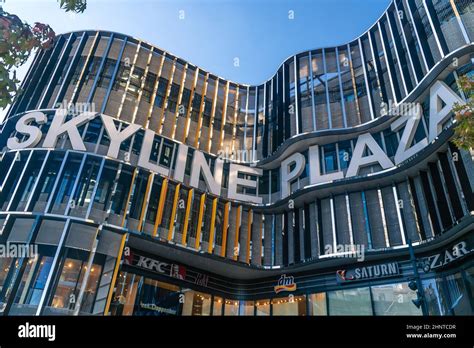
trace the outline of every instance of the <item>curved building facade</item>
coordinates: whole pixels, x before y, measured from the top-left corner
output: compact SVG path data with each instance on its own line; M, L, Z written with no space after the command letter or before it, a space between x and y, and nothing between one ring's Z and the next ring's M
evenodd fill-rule
M452 106L467 99L456 83L461 76L473 77L474 47L474 5L468 0L394 0L374 25L350 43L300 53L288 58L268 80L256 87L226 80L139 39L108 31L79 31L60 35L51 49L38 52L22 85L23 92L11 107L2 125L0 137L0 238L4 256L0 260L0 309L3 315L362 315L472 315L474 308L473 252L474 248L474 165L471 153L454 147Z

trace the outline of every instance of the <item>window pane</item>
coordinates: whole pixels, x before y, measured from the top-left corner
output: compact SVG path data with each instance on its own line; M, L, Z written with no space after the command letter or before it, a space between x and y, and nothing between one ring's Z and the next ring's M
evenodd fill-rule
M316 316L323 315L327 315L326 294L327 293L318 293L314 294L310 294L308 298L309 304L309 315Z
M422 315L421 309L416 307L412 302L412 300L417 298L416 292L409 289L408 283L400 283L398 284L391 284L373 287L371 288L374 307L375 315Z
M52 213L63 214L65 211L66 207L70 201L76 178L79 172L80 164L82 159L82 155L71 155L68 160L65 167L62 175L60 179L59 184L56 190L56 196L52 210Z
M370 296L369 287L365 288L361 288L341 290L330 292L328 292L329 307L329 311L330 315L372 315L371 301Z
M439 279L435 279L423 280L422 282L424 293L425 300L427 304L428 310L429 315L443 315L447 314L447 300L442 292L441 285L442 279L438 278Z
M214 296L213 301L213 310L212 315L215 316L221 316L222 314L223 299L220 297L218 297Z
M186 289L182 291L185 295L182 314L184 316L210 316L211 299L210 295Z
M453 0L461 17L463 23L469 36L471 41L474 40L474 13L473 4L471 0Z
M277 298L272 300L273 315L276 316L299 315L304 316L306 315L306 295L300 296L290 296L282 298Z
M240 301L240 305L239 314L241 316L253 316L254 314L254 301Z
M150 279L145 279L139 286L135 308L132 315L138 316L142 315L151 316L162 316L175 315L179 314L179 302L180 296L179 287L169 284Z
M327 76L324 72L324 68L322 52L318 51L312 53L312 58L313 86L314 91L316 120L316 125L318 130L323 129L329 128L329 119L327 106L326 91Z
M450 0L433 0L428 6L432 5L434 10L432 19L435 26L439 26L441 30L443 37L439 39L444 41L444 43L448 48L450 52L455 50L455 49L464 45L465 43L462 33L451 5Z
M468 293L465 285L462 278L461 273L455 273L457 274L446 276L446 286L450 300L450 308L453 312L454 315L472 315L473 313L469 298L470 297Z
M474 267L472 267L467 270L466 271L466 276L469 288L470 288L471 296L474 296Z
M12 257L3 257L1 258L0 259L0 292L2 291L4 284L5 286L5 281L9 272L11 268Z
M256 315L259 316L269 316L270 314L270 300L266 299L268 300L261 300L256 302Z
M224 315L227 316L237 316L239 313L239 303L238 301L230 300L226 300L225 303L225 310Z
M352 149L351 142L352 141L348 140L347 141L343 141L338 143L339 161L341 169L341 170L347 168L349 165L350 160L352 156Z
M133 314L139 284L143 276L139 276L132 273L125 272L121 272L117 280L118 285L116 293L114 295L111 305L111 315L125 315L129 316Z
M9 314L13 315L24 314L28 314L33 315L35 312L40 300L42 294L45 288L46 281L52 264L53 257L45 256L44 256L28 260L27 264L22 277L18 290L17 290L15 299Z
M328 173L333 172L338 170L337 161L337 157L336 148L335 144L329 144L324 146L324 153L325 169L325 173Z

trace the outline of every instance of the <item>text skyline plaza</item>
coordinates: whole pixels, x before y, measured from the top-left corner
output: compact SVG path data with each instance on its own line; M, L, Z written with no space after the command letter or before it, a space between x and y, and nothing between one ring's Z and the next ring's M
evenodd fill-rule
M335 173L322 175L319 166L319 145L309 146L309 168L310 184L319 184L346 177L357 176L362 167L377 164L384 170L397 166L424 148L438 136L455 103L464 104L463 100L443 82L437 82L430 90L430 99L434 101L430 105L430 113L429 136L418 142L415 146L411 146L421 118L421 106L407 109L405 114L396 114L400 117L391 123L391 131L404 128L393 163L369 132L358 136L346 174L341 171ZM53 120L42 145L43 148L54 148L62 135L67 135L74 150L87 151L77 128L93 120L99 114L92 112L84 112L67 121L68 109L57 109ZM216 160L213 173L202 152L195 151L192 158L190 186L198 188L201 174L210 193L220 197L221 191L224 161L231 159L218 156ZM27 140L21 142L15 137L9 138L6 143L9 149L14 150L35 147L42 138L41 130L30 123L43 124L47 122L47 115L41 112L26 113L19 119L14 129L21 135L27 135ZM262 176L263 170L254 164L250 167L231 162L229 171L230 177L227 198L231 199L262 204L262 198L238 193L238 187L254 189L258 186L255 181L239 178L239 173L243 175ZM119 159L119 150L123 142L134 135L138 130L143 129L139 124L128 124L124 130L117 130L113 117L100 115L102 122L111 141L107 151L107 157ZM301 176L306 164L305 157L300 153L294 153L281 161L281 198L287 197L291 188L289 183ZM146 129L137 165L164 176L170 176L170 170L149 161L156 132ZM188 145L178 144L177 160L180 165L173 171L173 179L183 183L187 159ZM443 106L439 107L437 100L442 100ZM364 155L367 148L372 155Z

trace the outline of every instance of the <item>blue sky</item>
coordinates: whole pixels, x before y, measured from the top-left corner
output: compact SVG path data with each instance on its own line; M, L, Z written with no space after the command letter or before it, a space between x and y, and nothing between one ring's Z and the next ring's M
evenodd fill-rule
M119 32L140 38L222 77L241 83L258 84L271 77L283 60L295 53L309 49L346 43L366 30L382 13L391 0L88 0L87 10L82 14L68 14L59 9L58 0L5 0L4 10L17 15L28 23L41 22L51 25L56 33L85 29L101 29ZM19 72L20 77L24 75L26 69L22 68ZM236 57L239 61L239 67L233 65Z

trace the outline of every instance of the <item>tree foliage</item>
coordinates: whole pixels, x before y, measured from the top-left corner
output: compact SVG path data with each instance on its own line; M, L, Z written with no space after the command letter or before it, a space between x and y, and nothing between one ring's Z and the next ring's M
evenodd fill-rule
M82 13L86 9L87 3L85 0L58 0L60 4L60 8L68 12Z
M453 141L457 147L467 150L471 150L474 149L474 115L473 113L474 79L471 77L464 76L459 79L458 85L463 92L466 98L466 103L464 104L456 103L452 109L456 121L456 125L454 129L455 134Z
M44 49L48 49L52 47L56 36L52 28L48 25L40 23L36 23L32 26L24 22L17 16L6 12L0 5L0 109L3 109L13 102L20 94L19 81L16 75L17 68L24 64L35 50L39 48ZM77 13L82 13L86 8L86 0L58 0L61 9L63 9L67 12L71 11Z
M16 69L25 63L34 49L39 48L48 49L53 45L55 34L51 27L41 23L36 23L32 26L23 22L15 15L10 14L6 12L0 6L0 108L4 108L10 104L19 91L18 86L19 82L16 76Z

